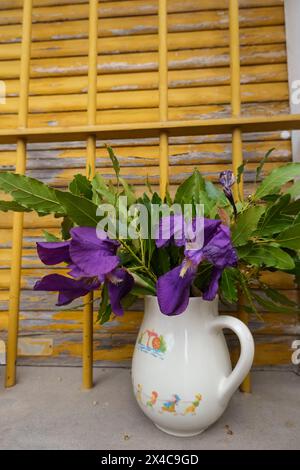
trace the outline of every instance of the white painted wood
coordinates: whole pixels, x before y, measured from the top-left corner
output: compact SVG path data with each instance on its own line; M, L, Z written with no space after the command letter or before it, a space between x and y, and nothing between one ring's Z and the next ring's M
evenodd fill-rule
M290 95L290 105L292 114L300 114L300 0L285 0L285 22L286 26L287 48L288 68ZM300 131L292 131L293 161L300 161Z

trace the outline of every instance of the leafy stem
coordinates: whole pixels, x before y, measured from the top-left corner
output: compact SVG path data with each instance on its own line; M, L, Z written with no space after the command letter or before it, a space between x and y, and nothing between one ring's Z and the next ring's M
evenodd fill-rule
M145 260L145 252L144 241L140 236L140 241L141 251L142 261L143 265L146 265Z
M247 284L250 280L241 273L240 279L241 283L241 287L243 292L249 303L251 307L252 311L254 311L259 320L264 321L263 317L262 316L258 311L254 303L252 295L250 290Z
M133 257L140 265L144 270L151 278L155 283L157 280L156 276L153 273L146 265L142 259L138 257L134 251L132 249L124 240L120 239L119 240L124 249L128 251Z

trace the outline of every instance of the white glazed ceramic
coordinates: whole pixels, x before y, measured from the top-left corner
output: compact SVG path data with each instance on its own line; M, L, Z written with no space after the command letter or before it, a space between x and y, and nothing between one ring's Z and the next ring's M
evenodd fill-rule
M177 316L167 317L160 312L156 297L147 296L145 300L145 313L136 344L133 358L132 373L134 392L141 409L161 430L176 436L192 436L202 432L223 414L231 397L248 373L252 365L254 353L254 342L249 329L239 320L230 316L218 316L218 298L211 302L205 301L200 298L191 298L188 307L184 313ZM233 372L226 342L222 330L228 327L237 335L241 344L241 355Z

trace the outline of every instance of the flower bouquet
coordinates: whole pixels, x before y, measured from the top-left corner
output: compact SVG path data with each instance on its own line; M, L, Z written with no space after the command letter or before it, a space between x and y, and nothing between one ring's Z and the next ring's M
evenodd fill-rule
M168 315L179 315L186 309L190 297L201 297L206 300L213 300L217 294L226 303L236 303L240 291L246 301L245 310L256 313L258 304L268 311L289 313L299 307L294 302L265 283L262 276L263 271L281 271L291 273L299 277L300 223L300 181L287 184L300 174L300 164L290 163L275 169L259 183L267 155L256 170L255 191L244 202L241 197L234 202L232 187L236 180L240 182L244 169L242 164L235 178L230 170L223 172L217 185L205 179L197 169L178 188L173 199L168 191L163 201L147 181L147 191L140 197L121 176L119 163L112 149L107 147L116 175L116 184L107 181L98 173L91 180L81 174L76 174L67 191L54 189L33 178L7 172L0 173L0 190L10 194L12 199L0 201L0 211L35 211L40 217L50 213L61 220L61 237L45 232L45 242L37 243L37 252L43 263L51 266L63 263L69 268L68 276L49 274L35 284L34 290L59 291L57 305L67 305L75 299L95 290L101 292L99 323L109 321L111 314L120 315L140 296L157 295L161 313Z

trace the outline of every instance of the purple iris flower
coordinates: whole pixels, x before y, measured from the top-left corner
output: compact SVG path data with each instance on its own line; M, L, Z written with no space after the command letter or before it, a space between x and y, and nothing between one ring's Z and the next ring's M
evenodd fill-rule
M77 227L70 230L72 238L70 244L69 251L73 269L76 268L76 274L81 273L82 275L95 276L99 277L102 281L105 275L112 272L119 264L120 260L116 254L120 244L117 240L113 240L108 238L107 234L103 231L97 233L96 229L91 227ZM101 235L101 239L97 237Z
M229 201L233 208L235 219L237 216L237 211L232 192L232 187L235 182L235 178L232 171L231 170L227 170L220 173L219 181L223 188L223 191L226 197Z
M115 314L120 316L124 314L121 302L122 298L126 296L130 292L133 287L134 283L134 279L126 270L121 268L117 268L111 274L107 276L108 278L108 291L111 304L112 310Z
M219 181L222 186L223 186L223 190L225 194L227 197L231 195L232 193L231 188L235 182L235 178L232 171L231 170L227 170L220 173Z
M63 276L58 274L53 274L46 276L35 284L34 290L59 291L58 305L65 305L69 303L73 300L99 288L102 283L107 283L112 309L116 315L123 315L123 310L121 304L121 300L129 293L133 286L134 282L133 278L129 272L123 268L118 268L120 260L117 255L117 251L120 245L118 241L109 239L105 232L97 233L96 229L91 227L76 227L71 230L71 240L66 242L46 242L37 244L38 255L45 265L51 265L66 262L70 270L69 273L70 277Z
M58 301L56 305L60 306L67 305L75 299L79 297L84 296L90 292L100 287L101 283L97 278L87 278L75 279L58 274L52 274L44 276L41 280L37 281L34 287L34 290L49 291L59 291Z
M185 269L185 266L181 265L171 270L158 278L156 289L157 289L157 296L161 312L167 315L177 315L185 311L189 303L190 289L192 283L195 277L196 271L193 265L191 264L189 269Z
M213 300L218 292L219 284L219 280L224 269L228 266L232 266L236 265L238 258L235 250L232 245L230 235L230 231L228 227L221 224L221 221L208 219L204 218L204 227L203 246L193 249L185 249L185 258L183 262L180 266L173 269L159 278L157 284L157 295L161 311L167 315L176 315L181 313L186 309L189 300L190 288L196 276L197 270L200 263L205 260L213 265L212 275L209 284L203 293L203 299L208 300Z
M43 242L37 243L37 250L40 260L46 265L55 265L64 262L70 263L71 259L69 253L70 240L63 242Z
M157 248L161 248L167 246L172 242L179 246L184 246L186 241L185 236L185 224L184 219L181 214L171 214L173 215L163 217L160 219L155 236L156 240L156 244Z
M179 247L186 246L190 243L194 244L195 243L201 244L203 242L202 238L204 225L204 218L198 216L191 220L185 220L182 214L171 215L162 217L159 222L159 225L156 231L155 239L157 248L161 248L173 243ZM220 221L210 221L214 224L220 224ZM207 231L209 231L209 227L207 227Z

